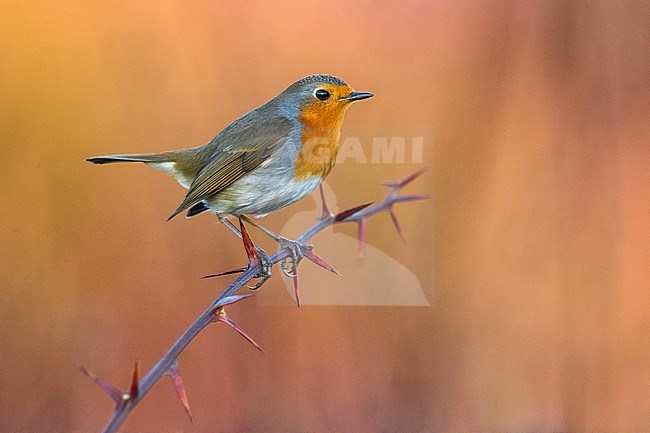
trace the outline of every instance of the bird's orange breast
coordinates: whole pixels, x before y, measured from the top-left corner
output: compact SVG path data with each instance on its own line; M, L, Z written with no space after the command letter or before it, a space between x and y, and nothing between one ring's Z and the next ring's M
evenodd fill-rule
M339 147L340 129L345 112L345 106L326 106L315 104L303 108L299 116L302 126L302 149L299 153L295 163L295 178L300 179L305 179L313 177L323 178L327 176L335 164Z

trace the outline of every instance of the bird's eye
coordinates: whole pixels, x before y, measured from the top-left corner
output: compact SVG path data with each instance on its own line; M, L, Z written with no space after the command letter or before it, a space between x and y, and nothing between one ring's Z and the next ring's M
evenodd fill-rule
M327 91L323 89L318 89L315 93L315 97L320 100L323 101L329 99L330 95L331 94Z

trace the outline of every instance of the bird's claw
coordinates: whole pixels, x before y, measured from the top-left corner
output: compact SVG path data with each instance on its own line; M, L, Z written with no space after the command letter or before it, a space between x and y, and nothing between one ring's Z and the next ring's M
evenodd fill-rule
M297 269L300 262L305 256L304 251L309 251L313 250L313 246L306 243L283 238L284 239L279 240L279 244L280 250L286 249L289 253L288 257L284 258L280 263L280 268L285 276L292 278L297 275Z
M256 246L256 251L260 267L260 271L255 275L255 278L260 278L260 280L256 282L254 286L246 286L252 290L256 290L260 288L272 275L272 269L273 263L268 255L265 251L260 248Z

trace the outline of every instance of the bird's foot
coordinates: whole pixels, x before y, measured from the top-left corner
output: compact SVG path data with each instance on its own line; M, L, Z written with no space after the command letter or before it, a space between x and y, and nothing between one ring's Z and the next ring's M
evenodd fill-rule
M288 249L289 255L280 262L280 268L286 277L295 277L297 274L297 269L300 262L305 256L310 256L313 249L313 246L304 242L296 241L282 237L277 240L279 244L280 250Z
M255 275L255 278L261 278L255 284L254 286L247 286L252 290L256 290L260 288L272 275L272 269L273 263L268 254L261 248L255 245L255 250L257 254L257 259L260 267L260 271Z

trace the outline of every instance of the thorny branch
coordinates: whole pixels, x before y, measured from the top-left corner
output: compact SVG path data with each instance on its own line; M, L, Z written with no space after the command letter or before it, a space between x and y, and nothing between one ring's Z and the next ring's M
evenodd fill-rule
M130 413L163 376L169 376L177 394L191 421L193 419L178 365L178 358L183 351L201 331L211 323L222 322L230 326L258 349L262 350L260 346L226 314L225 307L236 302L249 298L253 294L236 294L253 279L263 277L263 266L266 264L251 240L244 225L240 219L240 231L249 262L246 267L222 273L216 276L242 272L240 276L227 287L210 306L180 337L154 367L140 380L139 375L139 361L134 366L129 391L121 391L83 366L81 370L115 401L114 412L104 428L103 433L116 433ZM404 233L398 221L394 208L395 204L421 200L429 197L418 195L397 195L401 189L423 173L424 169L398 181L384 183L391 189L384 200L375 204L368 203L334 214L329 209L321 186L321 194L323 213L317 222L298 237L293 245L280 244L279 252L267 257L271 264L283 263L287 260L300 261L303 257L332 272L338 273L305 243L324 229L334 224L356 222L358 226L357 233L359 246L358 250L359 256L363 256L363 251L367 218L382 212L388 212L400 236L404 239ZM299 307L297 263L293 263L293 278L296 301ZM296 244L299 250L296 258Z

